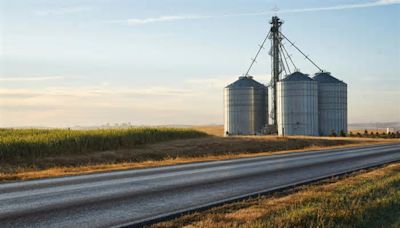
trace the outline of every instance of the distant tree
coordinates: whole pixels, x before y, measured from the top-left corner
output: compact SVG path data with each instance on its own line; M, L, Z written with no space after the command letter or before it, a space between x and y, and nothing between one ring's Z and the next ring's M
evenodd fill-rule
M349 135L350 137L354 137L354 135L352 131L350 131Z
M368 130L365 130L364 133L365 136L368 136L368 132L369 134Z
M370 134L371 137L374 137L374 132L371 131Z
M342 137L346 137L346 134L344 130L340 130L340 136Z
M335 131L333 129L331 132L331 136L334 137L338 136L337 135Z
M357 136L359 137L363 137L362 136L360 132L357 132Z
M396 134L396 138L400 138L400 131L397 131Z

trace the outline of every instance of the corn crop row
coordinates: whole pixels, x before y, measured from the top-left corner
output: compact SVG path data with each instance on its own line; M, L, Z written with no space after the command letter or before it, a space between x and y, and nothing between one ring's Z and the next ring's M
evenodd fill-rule
M98 151L114 150L132 148L133 146L170 140L192 138L204 136L207 134L201 132L189 129L161 128L131 128L129 129L108 129L86 130L50 129L0 129L0 161L4 161L18 159L32 159L56 155L60 155L77 154Z

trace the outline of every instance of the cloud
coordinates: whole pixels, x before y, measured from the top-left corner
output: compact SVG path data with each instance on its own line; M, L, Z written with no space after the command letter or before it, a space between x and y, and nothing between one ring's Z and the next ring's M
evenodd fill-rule
M180 85L170 86L128 87L122 87L106 85L73 87L67 86L41 89L37 88L21 88L17 89L5 88L0 88L0 126L4 127L11 126L58 126L90 125L103 124L109 122L131 122L135 124L202 124L222 122L222 109L221 111L222 96L215 97L216 93L221 94L221 87L211 94L209 90L205 91L203 87L191 87L185 83Z
M206 16L163 16L159 17L152 18L136 19L138 18L128 19L121 22L125 22L130 25L139 25L151 23L162 22L176 21L180 20L184 20L203 19L208 17Z
M189 20L208 19L217 18L231 17L254 16L269 15L273 13L272 11L265 11L263 12L259 12L241 13L235 14L213 15L190 15L184 16L177 15L165 16L146 18L133 18L122 20L116 20L111 22L116 22L133 26L138 25L142 25L154 23L170 22L174 21ZM377 0L375 1L362 3L352 4L345 4L333 6L321 7L302 8L294 9L286 9L280 10L277 12L281 14L290 13L296 13L311 12L326 11L341 10L363 8L376 7L389 5L400 4L400 0Z
M43 16L54 16L59 15L72 14L90 11L92 10L92 8L87 6L71 6L69 7L53 8L37 10L34 12L36 15Z
M114 20L109 22L114 23L124 24L132 26L142 25L156 23L171 22L175 21L190 20L208 19L212 18L216 18L234 16L232 15L208 16L194 15L192 15L174 16L170 15L172 16L165 16L146 18L133 18L121 20Z
M204 87L217 88L222 88L224 87L234 80L235 80L235 77L229 76L227 77L212 78L194 79L190 79L186 81L187 84L193 86L197 87L201 87L206 88Z
M44 89L14 89L0 88L0 98L13 98L46 96L57 97L78 97L82 98L93 97L105 97L109 96L120 97L127 96L125 97L134 96L138 97L153 96L163 96L161 97L170 96L189 96L193 91L186 89L158 86L147 87L141 88L124 88L120 87L98 86L82 86L77 88L73 87L55 87Z
M61 80L65 78L61 76L50 76L48 77L14 77L0 78L0 81L10 82L14 82L31 81L42 81L57 80Z
M325 7L305 8L296 9L280 10L279 13L292 13L311 12L323 11L342 10L348 9L367 8L374 7L383 6L387 5L400 4L400 0L379 0L377 1L354 4L347 4L332 6Z

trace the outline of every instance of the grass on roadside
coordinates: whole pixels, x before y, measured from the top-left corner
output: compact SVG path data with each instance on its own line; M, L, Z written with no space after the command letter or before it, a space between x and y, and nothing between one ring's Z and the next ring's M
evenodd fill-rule
M159 227L399 227L400 223L400 162L385 167L367 171L362 171L345 177L337 178L306 186L299 187L294 189L257 198L229 204L211 209L207 211L194 213L172 220L153 225L152 228Z
M300 136L292 137L261 136L241 137L227 137L210 136L211 133L216 134L221 130L220 126L204 126L196 129L146 128L76 131L66 129L46 130L38 130L32 129L20 130L6 129L0 130L0 181L22 180L69 175L74 175L97 172L161 166L195 162L247 157L330 148L346 147L389 142L396 142L392 140L320 137L304 137Z

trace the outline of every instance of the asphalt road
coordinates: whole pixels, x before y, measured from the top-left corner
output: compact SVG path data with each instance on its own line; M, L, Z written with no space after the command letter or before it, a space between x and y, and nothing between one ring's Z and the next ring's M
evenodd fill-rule
M392 144L348 149L342 149L308 152L211 162L207 162L156 168L113 172L97 174L0 184L0 227L104 227L117 226L139 223L185 211L208 206L227 201L319 179L385 163L400 160L400 144Z

